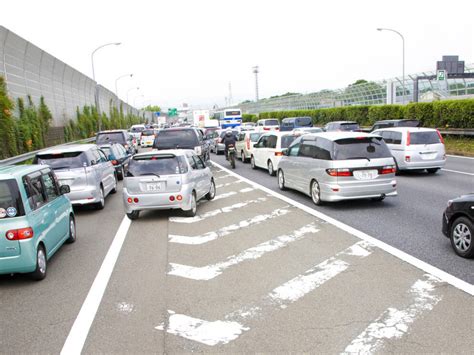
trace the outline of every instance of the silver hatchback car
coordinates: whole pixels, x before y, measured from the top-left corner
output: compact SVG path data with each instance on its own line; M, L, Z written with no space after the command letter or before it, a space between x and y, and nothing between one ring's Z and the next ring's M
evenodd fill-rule
M319 205L325 201L336 201L366 198L381 201L387 196L396 196L395 164L390 152L381 137L371 134L351 132L324 133L306 134L295 140L290 147L286 150L278 165L278 183L280 189L291 188L302 192L310 196L315 204Z
M105 198L108 194L117 192L117 176L114 165L109 161L104 152L99 149L97 145L93 144L72 144L48 149L38 152L34 159L34 164L47 164L53 169L61 185L70 185L70 193L67 194L73 205L82 205L93 204L98 209L103 209L105 205Z
M193 150L177 150L166 150L152 151L135 155L130 161L128 171L124 180L123 195L123 202L127 216L132 220L138 218L141 210L171 209L182 209L188 217L195 216L197 208L197 201L205 197L211 201L216 195L215 184L211 170Z

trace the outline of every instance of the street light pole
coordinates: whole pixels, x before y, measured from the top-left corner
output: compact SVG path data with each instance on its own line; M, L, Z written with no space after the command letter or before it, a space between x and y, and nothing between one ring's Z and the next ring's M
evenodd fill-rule
M393 32L397 34L401 37L402 41L402 83L403 89L402 102L404 105L405 101L405 97L406 93L405 86L405 40L403 35L399 32L393 29L385 28L377 28L378 31L389 31Z
M125 77L129 77L132 78L134 74L127 74L120 76L117 78L116 77L115 84L115 93L118 99L118 88L117 84L118 80L119 80Z
M135 88L135 87L131 88L127 91L127 104L129 104L129 93L134 90L140 90L140 88L138 87Z

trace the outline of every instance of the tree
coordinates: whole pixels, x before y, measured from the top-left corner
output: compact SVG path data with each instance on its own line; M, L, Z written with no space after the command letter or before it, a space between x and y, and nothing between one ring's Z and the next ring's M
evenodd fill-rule
M161 112L161 108L159 106L155 105L149 105L142 109L145 111L154 112Z
M43 96L41 96L40 100L40 104L38 110L38 116L41 126L42 134L42 138L45 145L46 143L46 137L52 122L52 116L51 112L46 104Z
M17 145L17 141L15 133L16 130L15 125L16 127L15 121L12 115L12 111L14 107L13 101L8 97L5 83L4 78L0 76L0 144L2 144L2 149L0 149L0 158L3 159L8 157L13 156L18 154Z

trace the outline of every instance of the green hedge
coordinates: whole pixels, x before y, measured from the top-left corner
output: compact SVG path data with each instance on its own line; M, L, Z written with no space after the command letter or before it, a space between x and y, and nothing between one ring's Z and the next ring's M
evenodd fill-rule
M323 125L329 122L339 120L349 120L358 122L361 126L370 126L375 122L379 120L392 119L417 119L421 121L423 125L427 127L452 128L474 128L474 99L466 99L464 100L453 100L437 101L429 103L411 103L404 106L400 105L351 106L309 110L300 110L269 112L260 113L257 117L252 117L248 120L255 121L264 118L276 118L281 119L288 117L311 116L315 125Z

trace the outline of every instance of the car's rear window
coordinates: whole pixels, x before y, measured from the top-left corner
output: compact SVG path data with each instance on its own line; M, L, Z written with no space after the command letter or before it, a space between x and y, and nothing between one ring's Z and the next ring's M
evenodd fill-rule
M176 157L175 155L168 154L164 155L154 155L136 156L132 159L130 161L128 169L127 176L159 175L166 175L181 174L187 172L187 166L182 157Z
M137 127L133 127L131 128L131 132L135 133L144 131L146 129L142 126L135 126Z
M419 127L421 123L417 120L405 120L407 121L402 121L398 123L398 126L401 127Z
M370 137L362 137L360 138L345 138L334 141L333 156L333 160L363 159L388 158L392 156L384 141L380 138Z
M285 135L281 137L281 148L288 148L293 141L299 137L296 135Z
M155 141L155 147L158 149L175 149L179 148L184 149L193 149L199 144L198 139L196 133L192 130L186 129L184 130L163 130L159 132L157 137Z
M340 129L344 131L348 131L359 130L360 128L358 124L356 123L343 123L340 125Z
M428 131L424 132L411 132L410 135L410 144L415 145L433 144L437 144L441 143L440 137L436 131Z
M143 136L150 136L154 135L154 130L145 130L141 133L142 135Z
M295 123L296 126L312 126L312 118L310 117L298 117L300 118L296 118Z
M43 154L38 154L35 159L33 163L40 164L46 164L55 170L66 169L80 168L88 165L87 158L85 152L63 152L65 153Z
M125 144L125 137L123 132L111 132L109 133L99 133L97 136L96 142L97 144L101 144L115 142L123 144Z
M251 133L250 136L250 141L255 142L257 141L262 134L263 133Z
M279 121L276 119L267 119L269 120L265 120L264 123L265 126L279 126Z
M12 179L8 179L6 180L0 180L0 220L6 218L11 218L21 216L25 214L21 196L18 187L16 180Z

